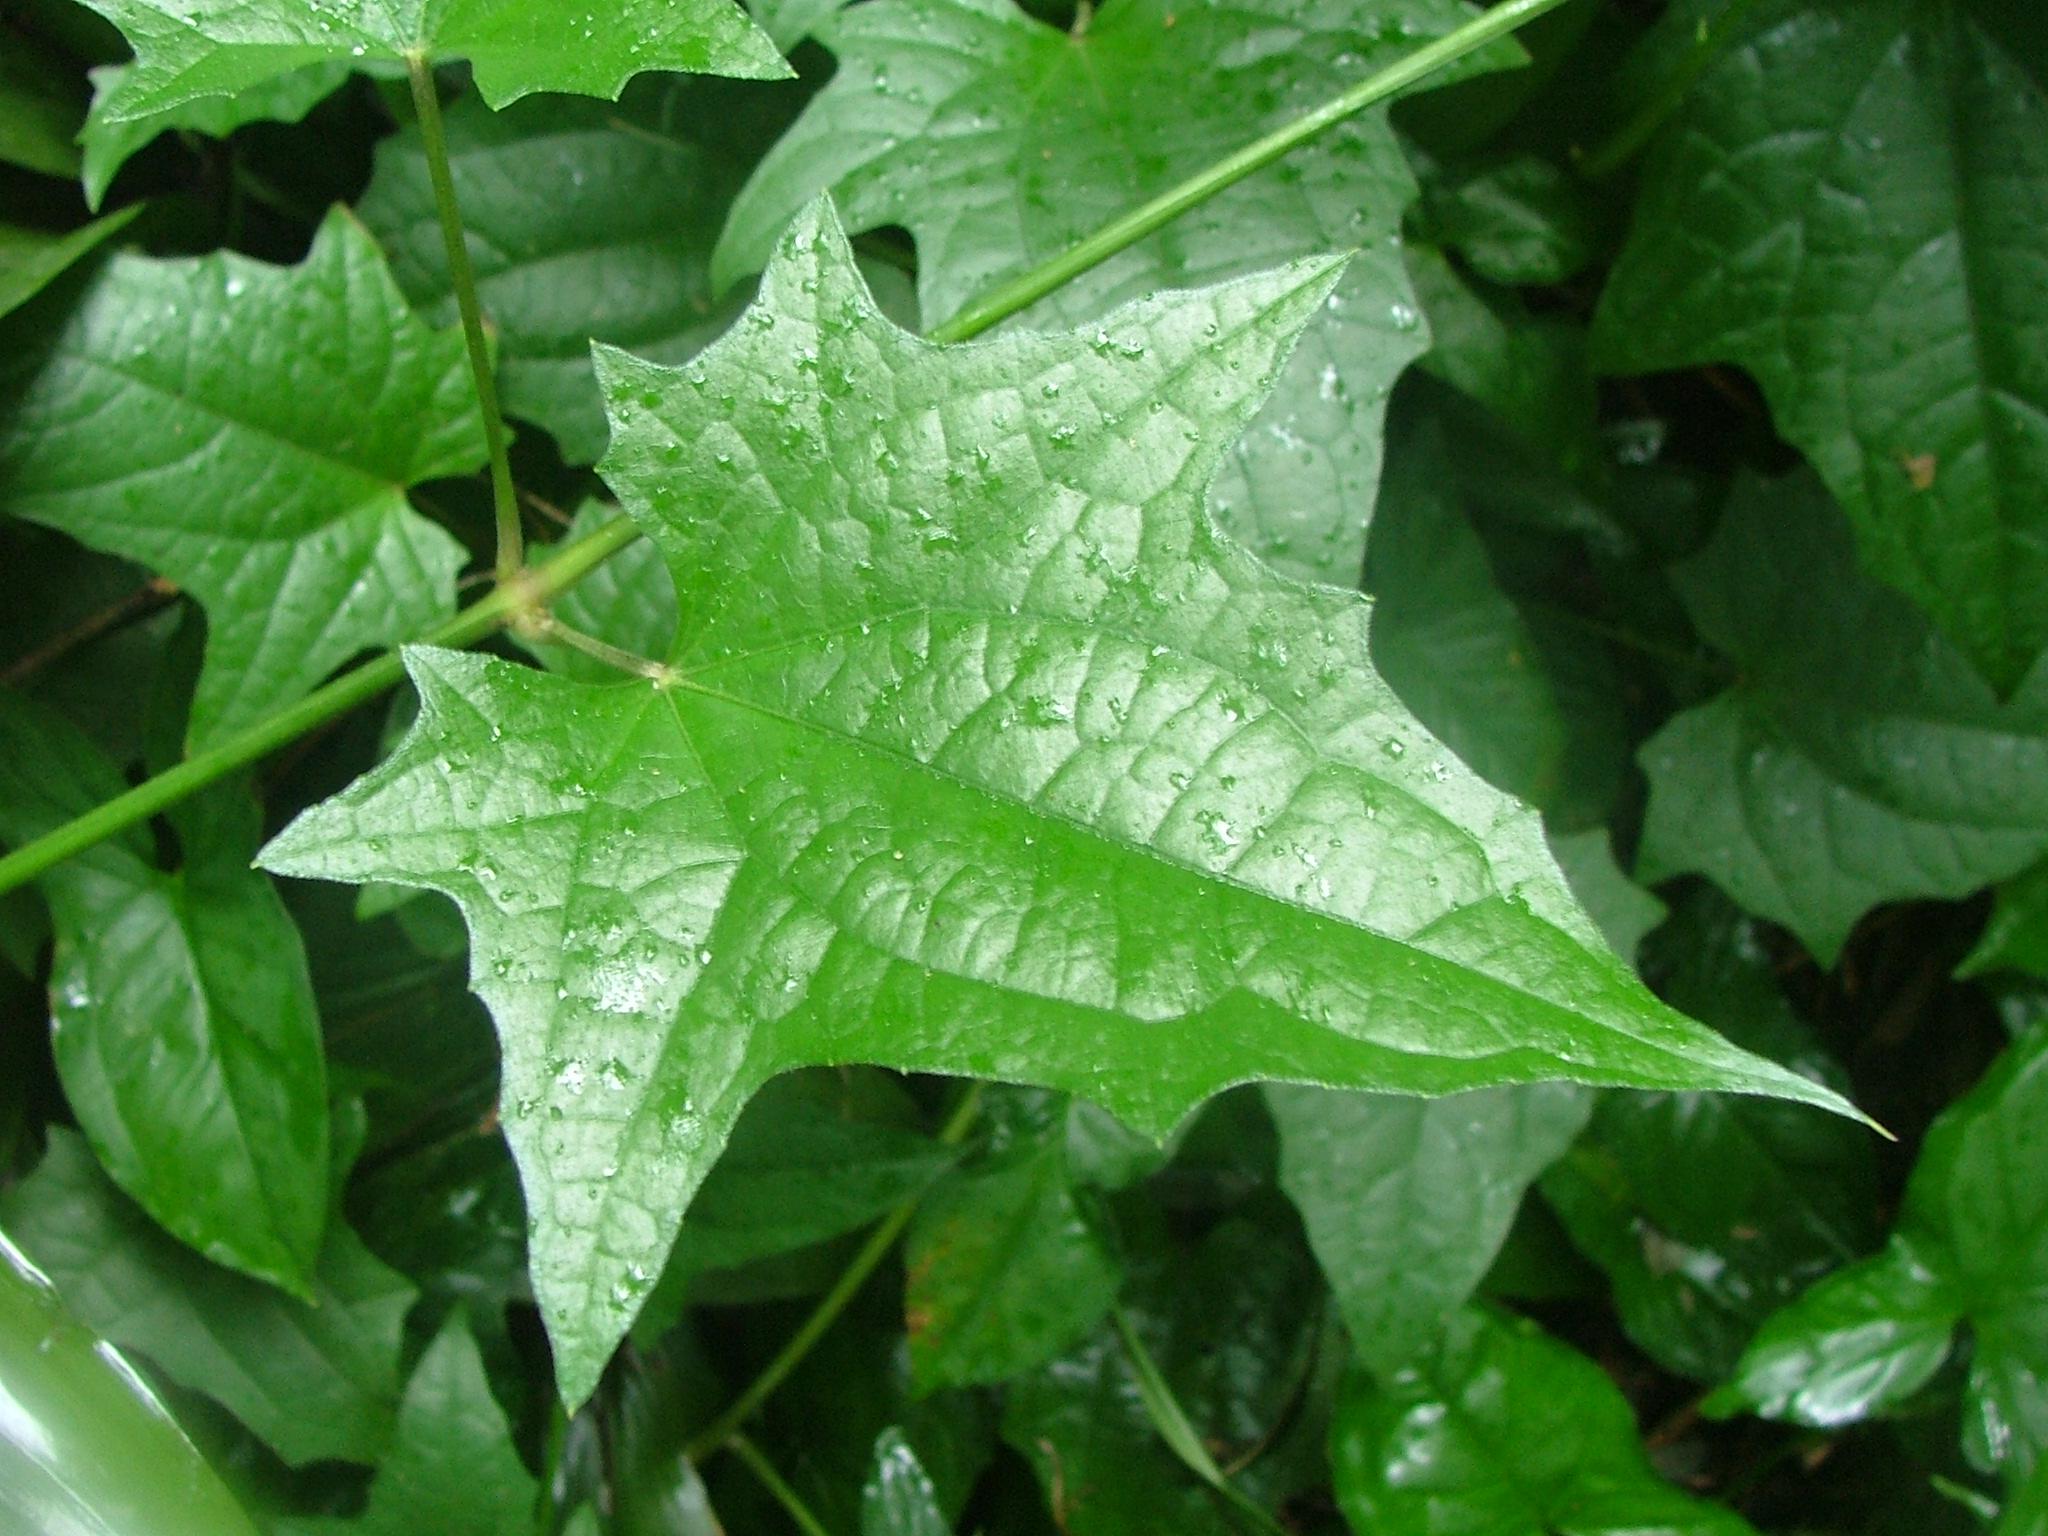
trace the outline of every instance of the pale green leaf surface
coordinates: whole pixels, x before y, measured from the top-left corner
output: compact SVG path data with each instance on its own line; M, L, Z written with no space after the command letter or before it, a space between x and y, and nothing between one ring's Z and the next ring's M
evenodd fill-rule
M259 833L255 803L232 787L185 803L173 818L185 859L177 872L159 870L135 836L100 844L41 876L56 940L50 977L52 1048L68 1102L105 1168L163 1227L216 1261L302 1292L309 1281L328 1221L328 1111L320 1026L300 935L266 878L248 867ZM0 691L0 838L18 847L123 791L123 777L81 732L50 710Z
M1634 233L1605 290L1596 336L1604 365L1638 372L1733 360L1757 375L1780 431L1807 453L1849 513L1868 567L1916 598L1996 685L2013 687L2048 642L2048 249L2039 238L2048 212L2048 12L2030 0L1772 0L1745 20L1740 38L1719 53L1645 165Z
M906 1314L913 1385L919 1390L997 1382L1044 1364L1081 1340L1102 1319L1115 1299L1122 1271L1102 1234L1078 1201L1065 1156L1063 1119L1041 1138L1026 1138L983 1164L955 1171L940 1180L921 1200L906 1239Z
M1573 891L1617 954L1633 960L1643 939L1663 922L1669 910L1661 900L1629 878L1617 862L1608 830L1595 828L1583 832L1549 835L1548 842Z
M920 297L927 325L949 317L988 285L1060 252L1101 224L1469 18L1461 0L1394 0L1364 8L1344 0L1245 0L1189 5L1176 0L1108 0L1072 35L1027 15L1008 0L886 0L841 12L817 32L839 58L839 72L759 167L734 210L713 266L722 283L761 266L776 235L813 195L831 189L853 230L904 225L918 241ZM1026 312L1026 324L1077 324L1156 289L1209 283L1324 251L1360 251L1219 474L1212 498L1222 522L1290 573L1354 586L1380 468L1379 422L1390 384L1428 341L1397 247L1401 215L1417 190L1381 109L1358 114L1274 166L1206 202ZM1478 67L1497 67L1517 57L1511 43L1485 52Z
M1656 1476L1643 1452L1629 1403L1599 1367L1527 1322L1470 1310L1453 1322L1432 1359L1380 1386L1355 1373L1339 1403L1332 1429L1331 1454L1338 1503L1357 1536L1755 1536L1751 1526L1731 1511L1694 1498Z
M1295 1204L1347 1325L1356 1360L1384 1378L1409 1364L1434 1342L1489 1269L1530 1183L1564 1152L1587 1119L1592 1097L1569 1084L1553 1083L1419 1099L1272 1085L1264 1091L1280 1134L1279 1186Z
M1329 260L1130 307L1089 332L940 348L893 327L873 309L835 220L815 208L788 237L747 318L685 371L602 354L615 431L604 473L671 562L683 616L672 685L585 686L487 658L413 650L421 721L390 761L283 832L262 857L279 873L435 887L463 905L475 939L474 979L501 1029L507 1125L534 1217L534 1272L566 1395L579 1401L644 1294L693 1192L750 1093L781 1069L852 1060L1070 1089L1159 1136L1209 1093L1257 1077L1429 1093L1547 1078L1780 1093L1841 1109L1836 1096L1737 1051L1655 1002L1600 943L1544 849L1537 820L1443 753L1365 666L1367 605L1358 595L1288 581L1212 529L1200 498L1222 455L1339 274Z
M129 64L103 66L91 71L96 105L78 138L83 151L81 177L89 206L97 210L120 168L164 132L189 131L223 139L241 126L257 122L296 123L343 84L350 71L347 62L314 65L264 80L230 95L210 95L190 99L143 116L109 118L102 104L124 92L136 66Z
M9 315L127 225L142 210L139 204L91 222L76 229L60 233L0 223L0 318Z
M952 1528L939 1503L936 1488L902 1431L893 1427L879 1435L875 1448L875 1465L863 1489L861 1505L861 1536L950 1536Z
M498 1536L532 1528L538 1484L518 1456L504 1412L492 1395L476 1341L464 1315L453 1313L419 1361L405 1387L390 1450L380 1461L363 1515L352 1520L308 1519L286 1523L289 1536Z
M135 65L117 88L94 103L94 117L111 122L147 116L204 96L231 96L308 66L337 62L366 65L402 63L409 55L469 61L480 93L495 107L540 90L615 98L631 77L649 69L776 79L789 73L778 52L733 0L616 0L601 9L573 0L263 0L86 0L90 7L120 28L136 51Z
M333 1225L314 1276L314 1305L291 1299L272 1288L209 1264L167 1236L105 1179L81 1139L55 1128L41 1166L0 1197L0 1219L82 1321L119 1346L146 1355L179 1384L216 1398L293 1465L322 1460L376 1461L386 1449L399 1396L398 1362L403 1321L414 1294L403 1278L376 1260L344 1225Z
M1879 902L1965 895L2023 869L2048 848L2048 663L2004 704L1904 598L1860 574L1840 516L1814 481L1804 476L1780 482L1741 481L1708 547L1673 570L1675 584L1700 633L1737 663L1741 678L1732 688L1671 720L1640 752L1651 790L1641 849L1641 873L1652 881L1690 870L1706 874L1750 911L1789 927L1823 960L1832 960L1859 916Z
M1715 1404L1832 1426L1885 1411L1929 1378L1949 1352L1953 1328L1967 1322L1972 1343L1965 1439L1978 1460L2024 1478L2039 1465L2048 1439L2048 1130L2048 1027L2035 1026L2009 1047L1975 1088L1942 1114L1924 1140L1891 1244L1883 1253L1824 1281L1765 1325Z
M711 246L746 163L729 144L735 138L766 139L775 126L698 80L630 94L622 105L540 98L497 113L470 97L445 114L450 160L483 309L498 332L500 376L506 412L546 427L572 463L593 463L604 449L607 427L589 351L593 337L657 362L681 363L729 325L740 306L713 298L708 273ZM427 166L415 127L379 145L376 174L357 211L388 253L401 288L437 323L454 324L456 312Z
M406 486L472 469L484 460L481 427L459 335L432 331L409 313L372 241L346 212L333 213L301 266L281 270L231 254L168 261L121 254L105 264L55 332L0 333L0 507L157 570L191 593L208 613L207 651L192 709L190 742L201 747L296 700L357 652L410 638L452 611L460 546L407 504Z

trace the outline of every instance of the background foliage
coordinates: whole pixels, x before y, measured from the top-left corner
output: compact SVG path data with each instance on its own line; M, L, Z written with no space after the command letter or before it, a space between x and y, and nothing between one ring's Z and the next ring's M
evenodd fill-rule
M19 851L140 782L301 714L235 771L0 893L0 1379L18 1398L84 1404L0 1460L0 1519L137 1518L290 1533L1392 1533L2048 1533L2048 555L2048 14L2027 0L1571 0L1212 196L960 347L976 298L1478 14L1459 0L805 0L369 5L350 0L0 0L0 843ZM493 565L492 407L476 391L435 181L446 153L525 522L559 623L456 612ZM315 690L370 651L429 640L362 669L346 710Z

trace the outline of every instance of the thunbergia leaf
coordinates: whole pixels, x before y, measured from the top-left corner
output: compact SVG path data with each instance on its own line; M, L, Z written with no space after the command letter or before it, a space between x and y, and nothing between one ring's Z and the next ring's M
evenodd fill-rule
M1860 576L1842 520L1816 482L1805 475L1782 482L1740 481L1712 541L1672 574L1700 633L1740 664L1735 686L1672 719L1640 752L1652 788L1640 856L1646 878L1701 871L1753 912L1791 927L1820 959L1832 961L1857 919L1874 904L1918 897L1960 897L2023 869L2048 847L2048 663L2038 666L2017 695L2003 703L1905 598Z
M218 1262L303 1293L321 1247L329 1205L328 1113L320 1025L300 934L266 878L247 866L259 834L256 805L242 793L227 790L186 803L173 820L183 842L183 867L165 873L132 838L109 841L54 867L42 877L56 942L50 981L53 1050L68 1101L105 1168L166 1229ZM52 712L0 690L0 837L19 845L121 793L121 774L84 735Z
M1529 1184L1565 1151L1588 1117L1591 1095L1568 1084L1542 1084L1423 1099L1274 1086L1265 1091L1280 1134L1280 1185L1295 1204L1342 1311L1357 1360L1384 1376L1408 1364L1434 1343L1451 1316L1469 1300L1499 1249Z
M780 229L817 192L832 190L853 230L901 224L918 240L920 299L927 324L947 318L989 284L1060 252L1110 218L1309 108L1471 15L1461 0L1394 0L1362 7L1347 0L1242 0L1188 5L1178 0L1109 0L1069 34L1002 0L885 0L848 9L816 30L839 59L839 72L757 170L734 210L713 266L722 283L759 267ZM1398 251L1399 220L1417 190L1382 110L1351 118L1310 147L1202 205L1027 312L1039 325L1095 319L1112 304L1161 289L1218 281L1314 253L1359 248L1356 260L1277 382L1271 400L1223 465L1212 496L1223 523L1291 573L1355 585L1380 466L1379 420L1391 382L1428 342ZM1514 61L1517 50L1506 44L1481 55L1490 67Z
M414 1293L402 1277L384 1266L340 1222L331 1226L313 1281L311 1304L208 1263L169 1238L109 1183L80 1139L54 1128L42 1165L0 1197L0 1222L55 1284L68 1308L103 1337L150 1358L179 1384L216 1398L293 1465L332 1459L372 1462L385 1452L398 1400L401 1329Z
M1474 1310L1455 1320L1430 1360L1381 1385L1354 1375L1332 1425L1331 1452L1338 1503L1358 1536L1433 1536L1453 1529L1463 1536L1636 1536L1755 1536L1750 1525L1729 1510L1692 1498L1656 1475L1643 1451L1629 1403L1600 1368L1528 1323Z
M615 98L632 76L651 69L775 79L790 72L778 52L732 0L619 0L597 9L581 0L162 0L86 0L90 7L120 28L137 52L134 67L94 105L94 117L112 122L146 116L201 97L231 96L308 66L338 61L361 67L399 64L411 57L469 61L480 93L495 107L538 91L553 91Z
M1869 568L1915 597L1998 686L2012 688L2048 642L2048 293L2039 238L2048 206L2048 11L2012 0L1769 0L1715 58L1645 166L1633 235L1605 290L1596 336L1605 365L1635 372L1733 360L1757 375L1781 432L1809 455L1849 513Z
M1973 975L2013 968L2048 978L2048 862L2032 867L1998 889L1992 911L1979 942L1959 968L1959 974Z
M748 1096L779 1070L848 1061L1040 1084L1085 1095L1154 1136L1220 1088L1260 1077L1425 1094L1541 1079L1764 1092L1844 1109L1833 1093L1741 1052L1655 1002L1600 942L1547 854L1535 816L1474 777L1427 736L1367 666L1366 600L1279 576L1206 520L1202 491L1342 270L1333 259L1131 306L1083 332L941 348L894 327L872 306L835 218L818 204L786 236L755 305L729 335L682 371L601 354L614 431L604 474L671 561L683 620L667 678L594 688L484 657L412 650L421 720L389 761L282 832L262 858L279 873L434 887L462 905L474 935L474 981L501 1030L506 1123L532 1211L534 1276L566 1397L580 1401L644 1295L687 1203Z
M26 310L0 332L0 507L157 570L194 595L208 614L207 652L192 707L190 741L199 748L295 700L359 650L406 640L451 611L462 551L453 538L409 507L405 488L422 480L469 471L484 461L481 427L459 335L432 331L409 312L372 240L339 209L325 221L304 264L281 270L231 254L168 261L120 253L103 265L55 328L32 327Z
M310 1519L283 1523L290 1536L382 1536L499 1536L532 1526L537 1484L518 1456L504 1412L492 1396L476 1341L460 1311L452 1314L420 1360L406 1385L389 1453L380 1462L365 1512L355 1520Z
M861 1536L948 1536L953 1527L940 1506L933 1482L900 1429L889 1428L877 1439L875 1450L875 1466L862 1492Z
M1877 1256L1830 1277L1766 1323L1714 1405L1831 1426L1892 1408L1929 1379L1950 1352L1954 1328L1967 1321L1972 1341L1965 1442L1981 1465L2003 1465L2016 1480L2031 1474L2048 1442L2048 1261L2040 1237L2048 1218L2048 1027L2034 1027L2008 1048L1978 1085L1936 1120L1923 1145L1890 1246Z
M497 328L505 409L548 429L574 463L594 462L605 445L606 421L591 367L590 339L616 344L656 362L682 362L727 327L740 306L713 301L708 272L712 242L745 168L739 145L768 138L776 130L750 98L737 102L705 81L663 81L658 90L634 91L619 108L579 101L535 100L496 114L472 98L446 113L447 141L483 307ZM456 309L426 161L416 128L379 147L376 176L357 211L391 256L394 273L410 298L438 321L454 323Z

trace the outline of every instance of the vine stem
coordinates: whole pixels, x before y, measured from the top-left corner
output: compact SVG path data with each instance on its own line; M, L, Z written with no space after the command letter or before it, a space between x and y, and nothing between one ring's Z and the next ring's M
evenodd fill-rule
M1679 106L1695 84L1717 58L1758 0L1730 0L1711 24L1702 23L1691 49L1653 97L1603 144L1579 157L1578 168L1584 178L1598 182L1616 172L1640 151Z
M1180 216L1349 118L1554 9L1567 0L1505 0L1478 17L1372 75L1295 120L1227 156L1168 191L1114 219L1052 259L996 287L929 333L930 340L946 343L969 339L1021 310Z
M1567 0L1506 0L1484 14L1108 224L1067 251L996 288L927 334L941 344L969 341L1189 210L1358 112L1561 5ZM639 536L623 518L564 546L542 567L504 572L504 548L520 548L517 506L503 449L503 428L446 155L438 98L424 59L410 71L453 273L467 275L455 284L484 415L501 538L500 589L417 642L469 645L521 611L532 611L534 593L558 594ZM397 654L387 653L233 738L168 770L0 859L0 895L17 887L53 865L162 810L336 715L376 696L403 676Z
M726 1446L747 1468L805 1536L829 1536L829 1532L758 1447L744 1435L733 1435Z
M911 1220L918 1202L914 1197L896 1206L875 1228L843 1272L800 1327L732 1403L683 1447L683 1455L694 1463L738 1443L740 1429L817 1344L893 1247ZM965 1139L979 1113L984 1084L974 1080L963 1095L937 1137L942 1145L957 1146Z
M509 461L506 431L497 394L493 360L484 327L474 273L463 229L436 83L430 63L422 53L406 55L408 75L444 245L485 434L497 531L496 570L500 583L510 582L525 566L522 524Z
M161 811L329 719L385 692L404 676L401 652L388 652L339 677L291 707L223 743L195 755L0 859L0 894L16 888L61 861ZM639 536L637 529L624 516L561 548L551 559L527 570L423 636L417 643L460 647L475 643L515 616L540 607Z

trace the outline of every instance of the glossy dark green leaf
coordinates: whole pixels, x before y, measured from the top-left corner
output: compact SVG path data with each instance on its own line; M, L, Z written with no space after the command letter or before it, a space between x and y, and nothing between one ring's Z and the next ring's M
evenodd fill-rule
M1074 1345L1102 1320L1116 1296L1122 1271L1097 1224L1079 1200L1069 1173L1060 1123L1049 1136L1021 1139L989 1160L947 1175L921 1200L906 1239L906 1313L913 1380L920 1390L999 1381L1038 1366Z
M308 66L333 62L388 69L414 55L470 61L480 93L496 107L540 90L615 98L631 77L649 69L773 78L789 73L778 52L732 0L618 0L601 11L566 0L332 0L313 6L297 0L88 0L91 8L117 25L137 52L136 63L115 90L95 102L94 116L112 122L144 116L200 98L234 95Z
M504 1049L506 1122L534 1216L534 1275L567 1395L579 1400L646 1294L683 1210L749 1095L780 1069L849 1060L1036 1083L1086 1094L1138 1129L1161 1137L1207 1094L1259 1076L1426 1093L1540 1078L1778 1092L1839 1108L1833 1094L1735 1051L1656 1003L1602 946L1543 847L1537 820L1443 753L1365 666L1367 605L1357 596L1287 581L1212 530L1199 499L1223 452L1339 274L1330 260L1125 309L1096 331L941 349L893 328L873 309L836 223L820 205L790 235L746 319L679 372L602 354L615 431L605 474L668 557L685 615L669 682L593 688L481 657L414 649L421 721L390 761L283 832L262 857L278 872L439 888L463 905Z
M1009 1383L1004 1396L1003 1438L1030 1464L1055 1527L1067 1536L1150 1536L1166 1530L1181 1536L1233 1536L1233 1529L1210 1494L1178 1462L1159 1439L1145 1411L1137 1381L1113 1332L1105 1328L1058 1361Z
M229 788L186 802L172 818L182 846L182 865L172 873L159 869L136 837L103 843L42 876L56 942L50 978L52 1046L67 1098L104 1168L166 1229L211 1258L304 1294L325 1232L330 1191L327 1092L318 1014L299 934L266 878L247 867L259 835L256 807L242 791ZM52 712L0 691L0 836L18 846L121 792L124 780L84 735Z
M8 50L0 59L0 162L51 177L69 178L77 174L80 154L73 140L79 120L78 107L68 94L60 61L18 37L10 36Z
M1640 1094L1603 1096L1585 1136L1543 1182L1543 1191L1579 1247L1607 1273L1623 1326L1664 1367L1706 1381L1723 1380L1760 1322L1826 1273L1868 1251L1877 1238L1878 1188L1874 1138L1863 1128L1810 1115L1783 1112L1762 1101L1695 1095ZM1715 1023L1729 1038L1828 1082L1843 1080L1788 1005L1754 927L1716 899L1694 899L1645 947L1644 968L1669 1001Z
M208 615L207 658L192 708L191 741L201 746L298 698L361 649L406 640L451 611L462 554L454 540L407 505L408 485L473 469L483 461L482 431L458 335L431 331L408 312L372 241L341 211L326 220L304 264L283 270L229 254L182 261L115 255L54 332L0 333L0 507L162 572L198 599Z
M338 1222L331 1228L314 1277L312 1306L208 1263L167 1237L106 1180L77 1136L54 1129L41 1167L0 1197L0 1219L38 1267L51 1277L69 1310L112 1343L147 1356L177 1383L216 1398L294 1465L330 1458L374 1462L386 1448L397 1402L400 1330L414 1293L401 1277L382 1265Z
M1352 1378L1332 1428L1331 1455L1338 1502L1357 1536L1752 1536L1752 1527L1733 1512L1683 1493L1654 1473L1638 1439L1633 1413L1618 1389L1591 1361L1545 1335L1532 1323L1469 1310L1453 1323L1431 1360L1378 1385L1361 1372Z
M1267 1101L1281 1133L1280 1185L1301 1212L1310 1242L1341 1308L1356 1359L1384 1377L1409 1363L1432 1344L1484 1277L1506 1235L1528 1185L1565 1151L1587 1119L1591 1096L1567 1083L1487 1090L1428 1100L1277 1086L1266 1088Z
M2039 864L1999 887L1989 919L1977 944L1959 968L1960 975L1978 975L2003 970L2017 970L2048 978L2048 863Z
M146 1384L122 1357L81 1327L5 1235L0 1233L0 1381L5 1383L6 1414L0 1417L0 1523L24 1536L253 1536L255 1527Z
M1663 922L1669 910L1663 902L1628 877L1617 863L1609 833L1597 828L1583 832L1550 836L1549 844L1575 894L1613 949L1624 957L1635 958L1642 939Z
M1996 684L2014 687L2048 642L2048 300L2035 235L2048 213L2048 12L2023 0L1770 0L1745 16L1738 40L1720 49L1645 165L1633 237L1604 293L1598 337L1608 367L1637 371L1733 360L1757 375L1780 431L1808 454L1848 511L1869 568L1915 597Z
M1432 179L1426 188L1424 205L1428 230L1435 241L1452 250L1481 278L1506 285L1560 284L1579 273L1591 258L1597 236L1589 189L1553 163L1531 154L1521 154Z
M484 311L497 329L504 409L547 428L573 463L592 463L604 449L608 427L589 358L592 338L662 363L681 363L730 325L739 305L712 297L708 270L712 244L747 163L739 154L774 134L779 103L692 80L631 92L620 106L542 98L497 113L471 98L447 112L448 149ZM456 320L443 240L417 129L409 129L379 146L376 176L357 210L390 256L394 273L410 299L440 324Z
M11 225L0 225L0 317L13 312L125 227L142 210L139 204L61 234Z
M904 225L918 240L920 301L927 324L947 318L987 285L1061 251L1101 223L1313 106L1466 17L1460 0L1394 0L1365 10L1345 0L1249 0L1188 6L1176 0L1109 0L1067 34L1002 0L889 0L848 9L817 29L840 61L837 75L762 164L735 209L714 264L722 282L760 268L780 230L816 193L832 189L852 229ZM1110 305L1166 288L1205 284L1322 251L1360 251L1217 479L1211 499L1221 521L1289 573L1354 585L1380 465L1378 424L1388 388L1427 339L1394 239L1415 186L1380 109L1345 120L1312 146L1185 214L1170 227L1073 282L1026 314L1040 326L1097 319ZM1508 44L1484 55L1495 68L1515 57Z
M317 64L273 77L229 95L204 95L140 116L108 117L104 104L125 94L137 66L130 64L104 66L92 72L96 106L78 139L83 149L82 179L88 204L97 211L116 174L128 160L162 134L173 131L199 133L222 139L240 127L256 122L296 123L341 86L349 73L348 63Z
M538 1484L518 1457L504 1412L492 1395L477 1344L462 1313L457 1313L445 1324L408 1379L390 1451L379 1463L364 1514L353 1520L308 1520L289 1523L290 1536L498 1536L532 1528Z
M1788 926L1823 960L1833 960L1854 922L1874 904L1920 897L1958 897L2024 869L2048 846L2048 663L2003 704L1904 598L1859 576L1842 519L1813 480L1804 476L1778 482L1741 481L1708 547L1674 569L1674 581L1700 633L1740 667L1735 686L1674 718L1641 751L1651 790L1641 853L1642 874L1653 880L1688 870L1706 874L1750 911Z
M526 1275L525 1214L514 1166L501 1134L471 1130L382 1161L358 1179L349 1201L350 1218L367 1246L435 1299L469 1304L478 1311L531 1297Z
M1834 1425L1886 1411L1927 1380L1948 1354L1955 1325L1968 1323L1971 1346L1964 1441L1980 1465L2003 1467L2015 1480L2032 1474L2048 1438L2048 1251L2041 1238L2048 1225L2048 1026L2036 1025L2010 1046L1978 1085L1936 1120L1923 1144L1891 1244L1882 1254L1829 1278L1765 1325L1715 1404L1724 1411L1744 1407L1805 1422Z
M892 1427L880 1436L875 1445L875 1467L862 1491L861 1536L950 1536L953 1527L938 1504L936 1488L901 1431Z

